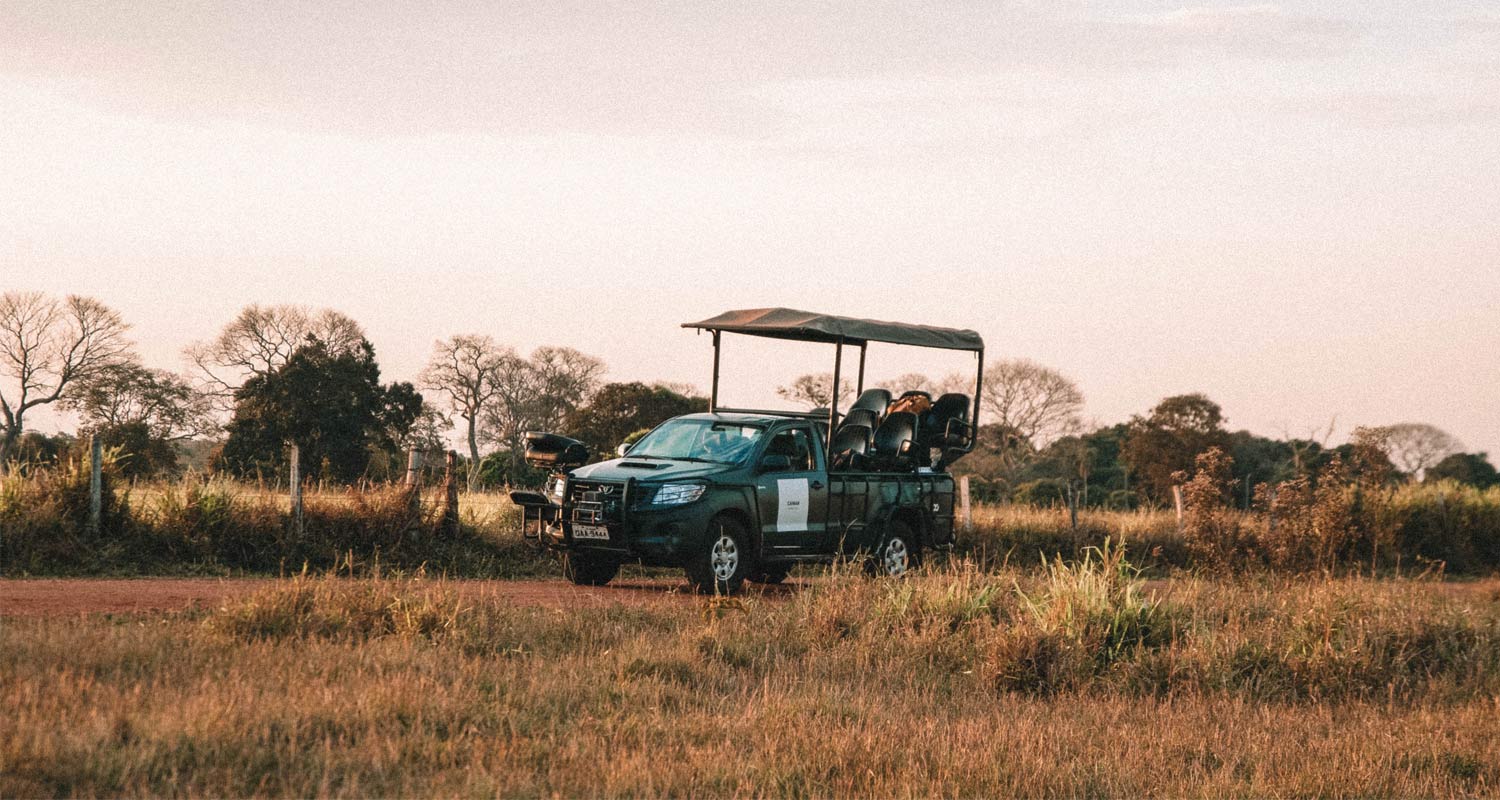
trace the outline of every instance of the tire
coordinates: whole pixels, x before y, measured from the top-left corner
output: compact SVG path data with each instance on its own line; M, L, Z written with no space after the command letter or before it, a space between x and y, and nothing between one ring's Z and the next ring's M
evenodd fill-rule
M601 586L608 584L617 574L620 568L620 563L616 561L589 557L569 552L562 555L562 566L565 577L576 585Z
M750 546L750 538L744 525L733 517L719 516L710 522L702 550L689 559L685 566L686 575L693 588L700 593L728 595L738 591L746 578L756 571L752 565L754 556Z
M874 575L894 577L901 577L921 565L921 546L919 540L909 525L900 520L891 520L886 526L878 548L866 562L867 571Z
M758 571L748 576L747 579L752 582L770 585L782 584L790 572L787 568L778 567L774 569Z

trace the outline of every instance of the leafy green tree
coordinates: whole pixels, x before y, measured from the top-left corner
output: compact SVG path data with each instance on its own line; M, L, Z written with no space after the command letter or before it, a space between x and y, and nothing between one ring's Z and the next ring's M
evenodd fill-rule
M1299 456L1292 443L1268 438L1244 430L1231 433L1228 438L1228 454L1231 461L1232 473L1236 494L1233 502L1243 508L1249 508L1253 500L1256 487L1263 484L1271 484L1292 478L1296 473L1295 465ZM1301 457L1307 457L1307 450L1302 450Z
M173 474L178 471L178 454L172 442L161 437L145 422L137 421L115 424L95 431L105 449L118 451L115 466L118 475L126 479L138 477L142 478ZM87 458L86 451L91 445L87 439L79 439L78 444L80 458Z
M219 459L222 467L240 475L279 475L286 467L286 443L296 443L300 449L302 473L344 483L354 482L365 473L372 448L395 450L422 412L422 397L409 382L381 385L373 348L367 340L355 348L334 353L318 339L311 337L279 367L250 378L235 394L235 412L227 429L229 435Z
M707 411L707 398L683 395L665 386L631 382L607 384L599 389L586 405L569 414L564 422L564 429L572 436L586 443L594 454L608 458L617 446L638 430L653 427L670 418L685 414Z
M11 453L12 462L18 465L54 465L67 455L76 442L74 437L65 433L49 435L41 432L32 430L24 433L19 436Z
M1433 482L1449 480L1482 489L1500 485L1500 474L1489 461L1486 453L1457 453L1448 456L1426 470L1424 482Z
M1193 469L1196 457L1214 447L1229 450L1229 436L1224 427L1224 418L1220 406L1200 393L1166 397L1146 415L1132 418L1121 455L1145 495L1160 503L1170 497L1176 471L1189 472Z
M80 382L64 399L64 407L79 414L82 433L98 435L106 445L121 448L120 472L127 477L141 477L175 472L179 466L175 446L199 433L216 429L210 397L196 390L186 379L167 371L148 368L132 361L119 363L101 370Z
M1080 502L1086 505L1100 505L1105 503L1111 491L1125 491L1128 487L1128 477L1119 455L1127 430L1124 424L1099 428L1089 433L1061 437L1042 450L1020 475L1019 481L1051 479L1073 484L1080 493Z

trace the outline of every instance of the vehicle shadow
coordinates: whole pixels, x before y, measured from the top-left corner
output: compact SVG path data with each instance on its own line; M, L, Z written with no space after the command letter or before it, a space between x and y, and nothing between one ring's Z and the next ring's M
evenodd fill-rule
M627 592L644 596L662 596L679 595L692 598L711 598L712 595L696 592L686 580L669 578L629 577L615 580L598 590L605 593ZM806 578L788 580L779 584L760 584L747 581L736 595L742 597L762 597L770 599L788 599L812 586L812 581Z

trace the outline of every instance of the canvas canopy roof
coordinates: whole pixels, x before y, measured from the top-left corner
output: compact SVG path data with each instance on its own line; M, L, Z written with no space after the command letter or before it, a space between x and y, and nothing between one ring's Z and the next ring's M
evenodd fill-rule
M700 322L684 323L682 327L730 332L758 336L801 341L835 343L841 339L847 344L864 345L867 341L934 348L980 352L985 348L981 335L972 330L947 328L828 315L785 308L762 308L729 311Z

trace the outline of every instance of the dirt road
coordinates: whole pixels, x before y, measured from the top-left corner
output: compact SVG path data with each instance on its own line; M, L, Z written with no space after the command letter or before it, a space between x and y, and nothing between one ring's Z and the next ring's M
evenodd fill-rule
M0 616L65 616L89 613L121 613L181 610L194 607L212 607L274 584L276 579L143 578L139 579L0 579ZM619 604L686 603L702 602L702 598L691 594L683 580L623 577L606 587L576 587L560 579L511 581L451 581L467 595L481 599L524 605L562 608L599 607ZM782 586L763 587L751 585L749 590L767 597L788 597L797 590L795 582Z

